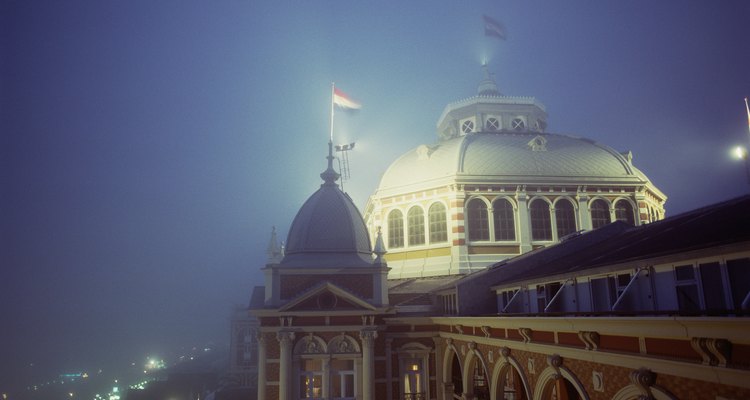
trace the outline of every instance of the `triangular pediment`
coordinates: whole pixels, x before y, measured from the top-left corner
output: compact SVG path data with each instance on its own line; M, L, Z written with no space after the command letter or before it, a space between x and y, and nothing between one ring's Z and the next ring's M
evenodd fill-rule
M281 307L278 311L307 311L311 312L320 311L375 311L376 309L373 305L338 286L329 282L324 282L308 291L304 292Z

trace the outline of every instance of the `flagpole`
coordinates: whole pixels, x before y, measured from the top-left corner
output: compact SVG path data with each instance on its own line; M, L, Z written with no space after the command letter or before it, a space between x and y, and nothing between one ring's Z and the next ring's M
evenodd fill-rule
M329 144L332 144L333 139L333 135L334 113L334 102L335 88L335 84L336 83L332 82L331 91L331 103L330 124L330 131Z

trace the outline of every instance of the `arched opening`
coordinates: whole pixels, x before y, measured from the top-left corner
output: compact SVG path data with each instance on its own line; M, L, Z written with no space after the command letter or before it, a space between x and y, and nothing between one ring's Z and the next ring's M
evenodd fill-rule
M446 207L441 203L435 203L430 206L428 213L429 225L429 237L430 243L438 243L447 241L447 232Z
M453 395L454 399L461 399L464 387L463 383L462 372L460 365L459 359L457 353L453 352L451 363L450 372L450 382L453 386Z
M516 238L515 233L514 212L512 204L506 199L498 199L493 202L494 232L496 241L515 241Z
M541 199L532 200L530 207L530 213L532 240L537 241L547 241L552 240L552 235L550 214L549 205L547 202Z
M615 205L615 212L616 220L619 221L625 222L631 225L635 225L635 219L632 205L626 200L622 199L617 201Z
M550 399L563 400L589 400L588 394L584 390L583 386L576 376L564 367L557 368L547 367L540 375L538 379L534 395L534 400L546 400Z
M481 400L490 400L489 381L489 375L484 362L480 355L477 351L473 350L468 354L465 360L464 387L464 392L470 394L472 399Z
M558 239L570 234L576 232L577 228L574 208L570 201L562 199L555 203L555 212L556 228Z
M407 214L407 225L408 245L411 246L425 244L425 228L424 213L421 207L415 206L410 208Z
M387 222L388 220L388 227L387 231L388 235L388 248L399 248L404 247L404 236L403 215L400 210L392 210L388 215Z
M488 211L486 203L480 199L471 199L467 206L468 221L469 239L471 241L485 241L489 240L489 234Z
M596 229L606 225L610 223L610 217L609 208L607 204L604 200L598 199L592 202L590 207L591 213L592 228Z
M506 363L501 369L499 375L497 383L495 387L495 394L494 399L499 400L529 400L528 394L525 386L524 381L518 368L510 363Z

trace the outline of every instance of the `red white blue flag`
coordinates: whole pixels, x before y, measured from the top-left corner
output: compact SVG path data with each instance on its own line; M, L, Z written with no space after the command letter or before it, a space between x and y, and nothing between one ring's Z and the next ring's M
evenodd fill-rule
M484 26L485 32L485 36L495 37L504 41L507 37L506 30L502 23L486 15L483 15Z
M333 99L333 103L343 109L357 110L361 109L362 105L358 102L353 100L347 95L343 92L337 88L334 88Z

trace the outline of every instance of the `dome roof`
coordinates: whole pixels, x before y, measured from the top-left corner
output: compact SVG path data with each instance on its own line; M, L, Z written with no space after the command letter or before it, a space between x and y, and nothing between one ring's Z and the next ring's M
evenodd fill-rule
M415 191L439 184L447 178L463 177L474 181L489 180L532 184L545 182L558 184L567 182L597 182L605 178L610 182L620 182L624 183L645 182L645 176L633 167L623 155L608 147L590 140L563 135L533 132L517 133L494 133L483 132L469 134L430 145L422 145L408 152L392 163L381 179L379 190L398 190L407 186Z
M360 213L348 195L341 191L335 181L339 176L332 170L329 159L329 169L320 175L326 181L301 207L293 221L288 235L284 258L280 264L290 266L333 267L373 266L372 250L367 229Z

